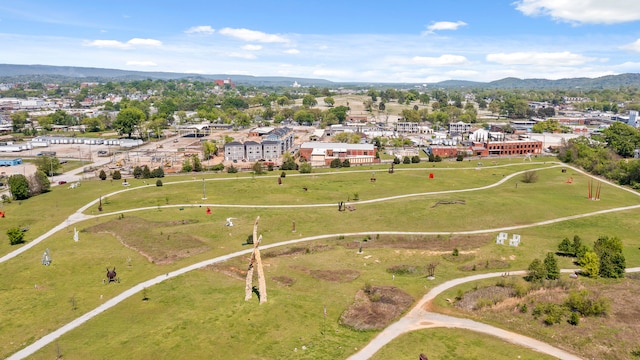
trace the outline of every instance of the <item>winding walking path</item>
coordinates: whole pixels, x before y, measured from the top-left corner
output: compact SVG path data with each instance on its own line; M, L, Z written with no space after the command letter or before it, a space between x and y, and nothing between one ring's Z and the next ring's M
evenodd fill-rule
M571 360L580 358L540 341L474 321L425 311L425 306L443 291L463 283L503 275L503 273L489 273L451 280L433 288L404 316L400 320L386 328L367 345L348 359L367 359L396 337L409 331L434 327L459 327L500 337L510 342L561 358ZM84 314L15 353L8 358L12 360L25 358L96 316L109 309L146 288L194 270L250 253L253 249L247 249L200 262L156 277L138 284L113 297L94 309ZM363 232L321 235L280 242L262 246L265 249L340 236L357 236L381 234L408 235L469 234L489 233L532 227L607 213L640 208L639 204L547 220L525 225L457 232ZM157 209L158 206L133 209L98 215L87 215L82 213L100 200L95 199L79 209L60 224L22 247L0 258L1 263L13 258L33 247L58 231L72 224L96 217L111 215L117 213ZM386 201L396 199L426 195L476 191L496 187L525 171L521 171L504 177L498 182L479 188L401 195L358 202L359 204ZM256 208L275 208L335 206L335 204L281 205L239 205L201 204L205 206ZM123 192L141 188L137 187L120 190L104 196L105 198ZM639 196L640 194L604 180L609 185L617 187ZM578 172L591 176L578 169L562 164L546 168L562 166L571 168ZM194 206L191 204L160 206L164 208L169 207ZM516 271L512 275L523 275L525 271ZM640 271L639 267L627 271ZM567 273L572 270L562 270Z

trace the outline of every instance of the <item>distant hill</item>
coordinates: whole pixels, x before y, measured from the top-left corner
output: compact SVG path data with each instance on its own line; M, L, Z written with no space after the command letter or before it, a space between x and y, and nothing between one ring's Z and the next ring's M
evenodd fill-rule
M409 88L423 84L395 83L348 82L340 83L322 79L267 76L256 76L225 74L201 74L133 71L127 70L64 66L0 64L0 82L26 82L30 81L47 82L68 82L85 81L89 82L126 81L153 79L169 80L174 79L188 79L206 81L229 78L236 84L256 86L290 86L295 82L303 86L330 87L342 86L363 87L386 87ZM619 74L593 78L572 78L555 80L507 78L490 82L478 82L459 80L450 80L427 84L429 87L446 88L523 89L612 89L631 86L640 88L640 74L635 73Z

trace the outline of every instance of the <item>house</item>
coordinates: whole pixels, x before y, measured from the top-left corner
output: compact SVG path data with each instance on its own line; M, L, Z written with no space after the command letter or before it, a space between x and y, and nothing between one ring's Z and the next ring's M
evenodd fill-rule
M342 162L347 159L351 165L379 163L380 159L376 158L377 148L372 144L359 144L337 143L311 142L304 142L300 147L299 153L301 158L311 162L312 166L326 166L330 165L331 161L337 158Z
M225 161L241 160L245 158L245 148L242 143L235 141L224 144L224 157Z
M397 122L395 125L395 130L399 133L419 133L420 129L420 127L418 123L414 122Z

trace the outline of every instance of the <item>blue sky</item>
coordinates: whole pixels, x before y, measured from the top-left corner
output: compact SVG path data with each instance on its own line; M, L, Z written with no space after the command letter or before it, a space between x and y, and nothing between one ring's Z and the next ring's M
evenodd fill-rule
M429 83L452 79L487 82L507 77L552 79L599 76L640 72L640 0L474 0L442 1L427 0L378 2L357 0L211 1L65 1L17 0L0 2L0 63L95 67L133 70L317 78L335 81Z

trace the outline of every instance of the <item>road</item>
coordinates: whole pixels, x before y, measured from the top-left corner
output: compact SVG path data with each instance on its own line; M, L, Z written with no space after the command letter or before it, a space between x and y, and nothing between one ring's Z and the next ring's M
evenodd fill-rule
M489 273L451 280L433 288L418 302L416 306L397 322L388 327L350 359L367 359L392 340L405 332L432 327L457 327L485 333L502 338L512 343L531 348L537 351L561 358L571 360L580 358L537 340L467 319L462 319L426 311L425 306L444 290L471 281L499 276L504 273ZM253 249L247 249L197 263L154 278L138 284L113 297L98 307L86 313L43 337L12 355L7 359L22 359L34 353L66 333L76 328L99 314L147 288L161 282L194 270L250 253ZM640 208L640 204L559 218L525 225L458 232L363 232L336 234L327 234L297 239L261 246L262 249L266 249L340 236L360 236L380 234L413 235L443 235L493 233L543 225L611 212ZM98 216L105 216L114 214L87 215L83 214L86 209L96 204L100 199L95 199L79 209L62 223L18 249L0 258L0 263L7 261L26 251L67 226ZM493 184L480 188L451 191L433 192L428 194L474 191L495 187L524 172L516 172ZM232 207L300 207L335 206L335 204L310 204L306 205L236 205ZM370 200L366 202L386 201L413 196L420 196L428 193L420 193ZM128 188L103 196L105 198L119 193L136 189ZM609 182L610 185L621 188L637 196L640 194ZM230 205L216 204L201 204L205 206L231 207ZM127 211L139 211L158 208L157 206L150 208L131 209ZM192 206L192 204L161 206L163 207ZM521 276L524 271L510 273ZM572 168L573 170L583 173L580 169ZM638 271L640 268L634 268L629 271ZM556 166L570 167L564 164ZM566 272L574 270L562 270Z

